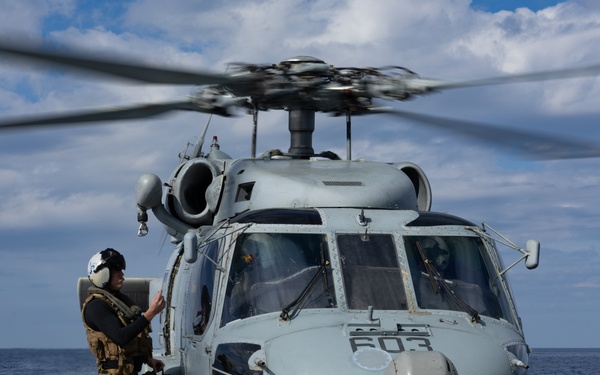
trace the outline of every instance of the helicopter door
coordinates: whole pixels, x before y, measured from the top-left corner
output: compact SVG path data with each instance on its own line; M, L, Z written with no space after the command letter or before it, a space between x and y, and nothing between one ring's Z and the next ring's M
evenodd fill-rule
M393 236L389 234L370 234L366 236L362 234L338 234L336 238L339 250L345 292L348 308L353 309L365 310L370 306L376 309L389 310L407 310L407 302L395 244Z

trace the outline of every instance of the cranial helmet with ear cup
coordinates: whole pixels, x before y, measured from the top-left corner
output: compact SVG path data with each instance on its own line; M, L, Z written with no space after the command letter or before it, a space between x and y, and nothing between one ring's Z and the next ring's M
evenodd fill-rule
M126 263L124 257L116 249L108 248L93 255L88 264L88 277L94 286L100 288L104 288L109 284L111 276L111 270L116 270L118 271L126 269Z

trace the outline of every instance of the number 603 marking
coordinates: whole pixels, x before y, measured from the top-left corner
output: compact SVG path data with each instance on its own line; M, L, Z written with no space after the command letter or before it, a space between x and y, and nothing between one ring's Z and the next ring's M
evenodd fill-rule
M378 348L389 353L399 353L407 350L411 351L422 350L433 351L430 341L426 338L422 337L405 337L402 339L399 337L387 336L373 338L371 337L353 337L349 339L352 350L354 352L363 347L367 347Z

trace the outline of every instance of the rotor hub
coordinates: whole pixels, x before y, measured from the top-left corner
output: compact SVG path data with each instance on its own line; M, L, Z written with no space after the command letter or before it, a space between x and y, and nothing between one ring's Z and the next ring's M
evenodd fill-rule
M322 60L315 57L309 56L302 55L298 56L292 57L282 61L281 64L289 63L293 64L300 63L319 63L324 64L326 63Z

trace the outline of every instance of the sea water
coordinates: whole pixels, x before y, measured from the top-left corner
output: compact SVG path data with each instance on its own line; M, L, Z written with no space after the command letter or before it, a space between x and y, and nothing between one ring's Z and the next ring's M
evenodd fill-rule
M528 375L595 375L600 374L600 349L533 349L530 358Z
M0 349L0 375L37 375L41 374L82 375L97 375L95 360L88 349ZM533 349L530 358L528 375L595 375L600 374L600 349Z
M0 375L36 375L40 374L85 375L97 375L97 370L94 357L88 349L0 349Z

